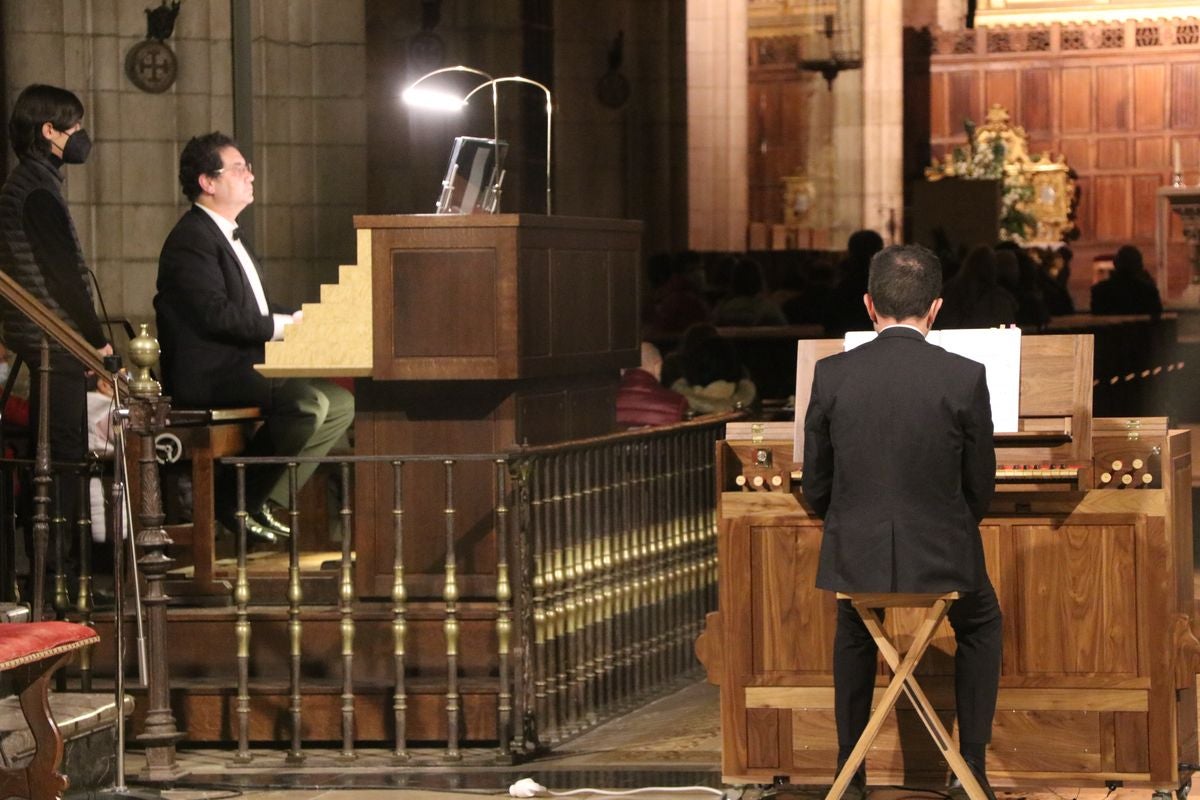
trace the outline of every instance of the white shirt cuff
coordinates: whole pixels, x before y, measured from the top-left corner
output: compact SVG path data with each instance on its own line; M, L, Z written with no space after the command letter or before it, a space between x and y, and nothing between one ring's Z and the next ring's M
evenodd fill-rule
M282 340L284 328L293 322L292 316L288 314L272 314L274 326L273 334L271 340L276 341Z

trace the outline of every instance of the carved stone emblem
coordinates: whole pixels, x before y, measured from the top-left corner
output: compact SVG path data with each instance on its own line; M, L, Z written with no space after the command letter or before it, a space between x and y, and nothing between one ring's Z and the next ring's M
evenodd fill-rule
M125 61L126 75L135 86L149 93L162 93L172 86L178 74L178 62L174 53L165 41L172 33L180 5L180 0L168 5L167 0L163 0L158 8L144 10L147 17L147 38L135 45L128 51Z

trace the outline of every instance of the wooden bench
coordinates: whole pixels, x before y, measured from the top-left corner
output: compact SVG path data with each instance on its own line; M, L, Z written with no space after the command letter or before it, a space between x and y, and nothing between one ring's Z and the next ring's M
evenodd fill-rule
M216 580L214 576L216 523L215 518L215 476L217 459L242 453L261 418L261 410L256 407L213 409L172 409L166 430L155 439L160 462L189 461L193 502L191 522L164 526L173 543L171 556L182 550L188 554L177 566L191 564L194 571L191 581L172 581L168 593L172 596L199 599L206 597L230 597L231 588L227 582ZM131 438L129 445L130 492L135 516L134 528L140 504L137 464L141 442Z
M0 668L12 681L15 694L19 697L21 709L36 744L36 751L27 766L0 770L0 797L14 796L36 800L56 800L69 785L67 778L58 771L63 757L63 742L61 734L50 712L49 697L49 683L52 675L75 651L97 643L100 639L92 628L74 623L51 621L32 623L0 623Z

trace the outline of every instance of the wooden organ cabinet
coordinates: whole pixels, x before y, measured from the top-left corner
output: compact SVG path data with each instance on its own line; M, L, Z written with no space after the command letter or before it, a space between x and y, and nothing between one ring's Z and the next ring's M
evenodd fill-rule
M1092 420L1092 336L1024 336L1021 355L1020 433L997 435L998 492L981 529L988 569L1005 615L1002 675L988 765L993 786L1032 786L1119 783L1184 792L1197 759L1196 642L1190 629L1193 604L1189 437L1186 432L1168 430L1164 419ZM835 615L834 595L814 588L822 524L803 502L789 424L774 429L739 426L718 447L720 611L710 615L696 648L711 681L720 685L724 780L733 783L766 783L781 775L798 784L831 784L837 755L831 666ZM944 785L948 770L911 708L903 700L867 756L868 779L874 784ZM920 667L921 684L953 733L953 634L946 622ZM841 349L841 340L800 341L799 373L810 377L815 360ZM885 621L894 639L916 624L919 611L892 610ZM797 395L797 410L802 415L808 398ZM881 667L876 696L887 683Z

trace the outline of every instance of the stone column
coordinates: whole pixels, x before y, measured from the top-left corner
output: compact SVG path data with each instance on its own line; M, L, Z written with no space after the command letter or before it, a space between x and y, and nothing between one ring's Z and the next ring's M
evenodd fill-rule
M889 243L894 243L903 229L903 23L902 4L887 0L863 0L862 139L862 226L879 231ZM895 234L889 238L889 222Z
M690 249L744 251L747 241L748 209L747 141L747 80L747 3L722 0L687 0L688 144L688 240Z

